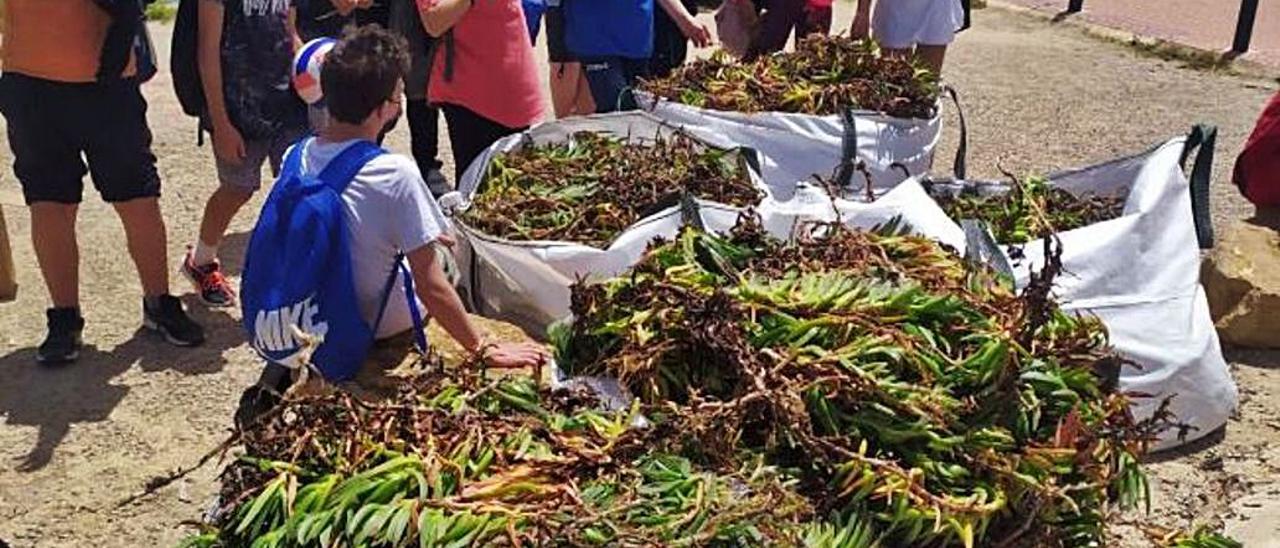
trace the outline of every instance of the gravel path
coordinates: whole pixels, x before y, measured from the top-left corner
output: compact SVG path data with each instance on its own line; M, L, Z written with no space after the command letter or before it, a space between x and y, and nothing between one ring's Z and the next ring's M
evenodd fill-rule
M242 339L236 312L195 310L210 332L209 344L195 351L177 351L138 329L140 293L126 255L119 223L104 204L90 195L81 210L82 290L88 348L79 364L54 371L34 367L34 347L42 337L45 296L29 241L29 219L12 176L8 146L0 146L0 200L10 227L21 289L18 302L0 306L0 537L14 546L171 546L189 531L181 522L198 519L215 490L215 468L210 466L136 504L117 509L114 502L142 488L148 478L194 462L225 437L238 392L255 378L258 366ZM1137 56L1126 48L1088 38L1079 32L996 10L976 12L976 28L960 36L946 74L961 93L970 124L972 172L995 177L997 161L1017 173L1083 165L1137 151L1183 132L1198 120L1219 125L1220 131L1214 190L1214 219L1220 224L1250 213L1226 180L1231 163L1274 83L1181 69L1174 64ZM1277 476L1265 459L1280 446L1280 358L1275 354L1232 354L1247 400L1239 416L1211 450L1185 452L1155 466L1156 518L1174 525L1195 517L1214 521L1231 514L1231 501L1247 498L1265 510L1278 499L1262 478ZM204 199L216 186L209 148L194 147L194 122L181 114L164 73L146 87L165 192L163 204L169 227L171 263L193 237ZM234 222L227 257L242 249L254 216L245 212ZM954 122L951 118L938 165L950 165ZM402 126L391 138L390 147L405 152L407 131ZM154 27L158 44L167 43L168 27ZM847 25L848 7L841 3L836 20ZM239 272L239 260L228 261L231 272ZM1263 516L1250 523L1280 522ZM175 291L189 289L175 277Z

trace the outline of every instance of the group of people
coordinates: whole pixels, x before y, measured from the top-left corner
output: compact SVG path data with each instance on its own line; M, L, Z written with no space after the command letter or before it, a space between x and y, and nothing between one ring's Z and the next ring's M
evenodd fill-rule
M396 280L396 287L413 286L421 305L467 350L483 353L496 366L521 367L547 359L546 349L530 345L491 345L472 325L441 267L440 252L452 247L448 224L434 197L449 190L437 144L439 112L446 118L457 180L486 147L543 119L544 101L533 49L540 23L530 20L544 1L552 101L557 118L634 107L627 91L641 77L666 74L685 61L690 43L703 48L713 42L711 30L695 18L699 3L685 0L593 0L181 0L198 3L196 60L205 103L198 125L211 136L218 185L205 204L197 236L178 267L209 306L228 306L238 299L219 262L219 247L233 218L261 186L264 163L277 175L291 147L296 147L302 172L318 174L355 141L379 142L404 114L408 121L413 159L393 154L378 155L359 167L342 194L350 240L354 281L362 315L382 339L413 328L409 303L385 299L384 279L405 256L413 278ZM161 188L140 85L157 71L138 0L8 0L0 93L16 174L31 212L34 249L53 304L47 311L48 335L36 352L39 363L54 364L75 361L82 343L76 217L85 173L123 221L129 251L143 285L143 324L179 347L201 345L205 333L170 292L166 231L158 200ZM916 54L939 71L945 47L965 19L960 0L879 0L861 0L850 32L857 37L875 33L890 54ZM757 18L742 55L754 57L783 49L793 33L830 32L831 0L725 0L719 9L749 10ZM309 107L291 89L294 55L308 40L327 36L341 39L325 59L322 75L323 103ZM264 385L286 382L278 371L264 377Z

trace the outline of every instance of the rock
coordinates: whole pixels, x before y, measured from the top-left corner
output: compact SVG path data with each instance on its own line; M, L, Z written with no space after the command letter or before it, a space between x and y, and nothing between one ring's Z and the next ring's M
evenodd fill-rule
M1255 493L1239 499L1233 504L1234 516L1225 523L1224 533L1241 542L1248 547L1280 547L1280 498L1262 493Z
M1201 279L1206 291L1212 316L1223 342L1250 348L1280 348L1280 301L1280 236L1269 216L1236 223L1221 231L1217 245L1208 255L1202 266Z

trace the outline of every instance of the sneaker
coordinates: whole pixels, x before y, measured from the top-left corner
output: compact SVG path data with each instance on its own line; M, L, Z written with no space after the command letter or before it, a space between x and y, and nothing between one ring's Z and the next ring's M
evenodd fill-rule
M78 308L51 308L46 311L48 333L46 338L38 349L36 358L38 363L46 365L53 365L71 363L78 359L81 346L84 321Z
M276 363L268 363L257 383L247 389L242 394L234 418L236 427L242 431L252 428L260 417L273 409L282 401L282 397L291 385L293 381L291 372L286 368Z
M188 317L179 300L171 295L161 295L153 303L148 299L144 299L144 326L161 334L167 341L176 346L187 347L197 346L203 343L205 339L203 328Z
M221 272L220 263L216 260L212 263L200 266L195 265L193 261L193 250L189 247L181 268L182 273L195 287L202 301L213 307L222 307L234 305L236 298L235 291Z

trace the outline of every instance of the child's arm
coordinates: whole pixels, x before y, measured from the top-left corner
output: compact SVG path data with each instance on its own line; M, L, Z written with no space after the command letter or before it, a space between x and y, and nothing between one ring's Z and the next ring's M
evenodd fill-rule
M206 99L208 114L210 120L215 154L226 161L241 162L245 155L245 146L241 135L231 122L226 108L221 61L221 44L224 8L223 3L217 0L200 0L198 8L198 49L197 62Z
M431 315L446 332L470 352L484 352L485 364L497 368L511 368L532 367L546 362L549 357L547 350L542 346L530 344L504 344L486 345L482 337L471 323L457 293L448 280L439 262L433 245L427 244L407 254L418 296L423 302Z
M297 10L296 3L291 3L290 7L288 11L287 28L289 34L292 42L294 51L296 52L302 48L303 44L297 23Z
M698 47L706 47L711 45L711 34L708 26L698 23L697 21L680 0L659 0L661 7L679 27L683 35Z
M870 18L872 7L874 0L858 0L855 16L852 22L850 33L851 38L858 39L870 38Z
M427 32L434 37L439 37L443 35L462 18L472 5L474 0L416 0L420 17Z

